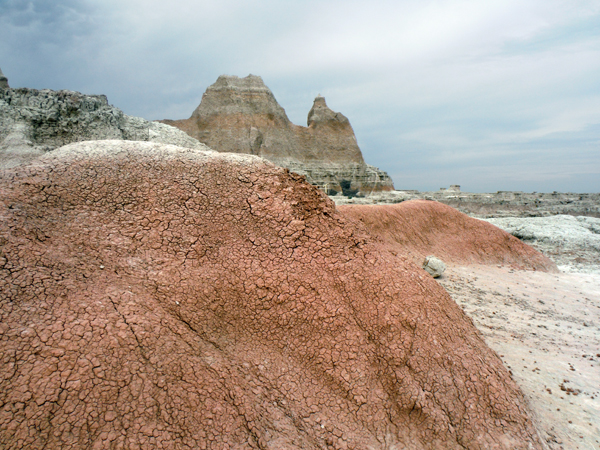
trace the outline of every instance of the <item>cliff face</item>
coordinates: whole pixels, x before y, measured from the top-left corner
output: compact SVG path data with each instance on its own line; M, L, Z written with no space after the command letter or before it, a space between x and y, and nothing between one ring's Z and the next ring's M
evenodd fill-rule
M111 139L161 142L186 147L208 150L205 146L174 127L126 115L119 108L109 105L105 95L86 95L71 91L38 90L25 88L13 89L6 87L2 88L2 76L0 76L0 133L0 168L14 167L32 160L60 146L79 141Z
M258 155L284 167L306 176L308 180L326 190L353 194L364 192L393 190L393 182L386 173L365 163L349 120L343 114L332 111L327 105L323 97L317 97L308 115L307 127L294 125L288 118L284 110L277 102L273 94L259 76L250 75L244 78L233 76L220 76L217 81L206 90L198 107L189 119L173 121L166 120L162 122L179 128L217 151Z

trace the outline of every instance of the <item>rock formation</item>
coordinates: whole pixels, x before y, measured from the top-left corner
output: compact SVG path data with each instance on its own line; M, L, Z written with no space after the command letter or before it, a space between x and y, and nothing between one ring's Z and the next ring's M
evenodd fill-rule
M321 96L317 97L308 115L307 127L298 126L291 123L284 110L277 102L273 94L259 76L250 75L244 78L223 75L212 85L207 88L198 107L188 120L165 120L161 122L175 126L217 151L252 154L268 159L276 164L306 176L309 181L330 193L339 192L349 196L376 191L393 190L393 183L387 174L365 163L352 128L346 116L331 110Z
M554 260L563 272L600 273L600 218L580 216L576 217L567 215L558 215L549 217L539 217L501 218L485 219L490 223L502 229L537 249Z
M364 224L371 234L379 236L394 252L411 258L416 264L420 264L426 256L432 254L442 258L446 263L461 264L504 264L523 269L556 272L557 266L548 258L508 233L486 222L469 217L453 208L438 202L421 200L415 200L392 205L338 205L338 210L347 217L359 221Z
M549 216L558 214L581 215L596 217L600 217L600 193L561 193L557 192L547 193L529 193L514 191L499 191L495 193L483 193L453 192L449 190L441 191L420 193L421 197L442 202L470 215L483 218L496 217L536 217Z
M7 79L2 72L1 68L0 71L0 89L9 89L8 81Z
M119 109L109 105L106 97L102 95L85 95L77 92L27 89L0 89L0 168L13 167L32 160L49 151L69 143L88 140L117 139L162 142L192 148L207 150L205 146L173 127L126 115Z
M340 196L332 197L336 204L393 204L408 200L424 199L437 201L451 206L468 215L480 218L503 217L544 217L560 214L564 215L600 217L600 193L562 193L558 192L546 193L529 193L514 191L500 191L493 193L478 193L462 192L452 185L450 189L441 189L437 191L420 192L415 190L402 190L386 192L376 192L367 197L350 199Z
M0 448L71 448L354 449L542 449L527 413L522 395L497 355L487 347L469 319L438 283L406 259L381 250L357 223L344 219L325 195L296 175L253 156L203 152L153 143L118 141L88 141L63 147L21 167L0 171Z

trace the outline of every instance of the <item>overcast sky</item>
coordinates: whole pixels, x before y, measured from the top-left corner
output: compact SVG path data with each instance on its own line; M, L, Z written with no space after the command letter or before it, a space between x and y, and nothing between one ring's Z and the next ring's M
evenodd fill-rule
M220 74L261 76L294 123L304 125L314 97L321 92L330 107L349 117L366 161L390 173L397 189L436 190L454 183L471 192L494 192L498 190L600 192L600 0L375 0L370 2L349 0L194 0L0 0L0 67L13 87L68 89L90 94L103 94L126 113L152 120L189 118L205 90Z

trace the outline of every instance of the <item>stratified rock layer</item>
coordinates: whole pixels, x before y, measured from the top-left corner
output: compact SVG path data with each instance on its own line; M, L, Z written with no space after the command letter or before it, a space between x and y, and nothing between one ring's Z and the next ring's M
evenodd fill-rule
M512 217L546 217L554 215L566 215L600 217L600 193L562 193L558 192L546 193L530 193L507 191L501 191L494 193L472 193L451 189L439 190L441 191L422 192L411 190L383 192L376 192L366 197L349 199L343 196L336 196L332 198L337 204L393 204L408 200L424 199L437 201L453 207L460 211L473 217L483 218Z
M530 193L506 191L485 194L462 192L452 192L448 191L442 191L419 193L425 198L433 199L446 204L472 216L484 218L499 217L540 217L560 214L577 215L600 217L600 193L561 193L557 192L547 193Z
M505 264L524 269L557 272L557 267L551 260L513 236L506 232L481 220L471 218L451 207L438 202L422 200L415 200L393 205L338 205L339 211L346 216L363 223L371 233L383 239L389 248L398 253L409 257L419 265L426 256L432 254L442 258L446 263L459 264Z
M14 167L32 160L56 148L70 143L88 140L117 139L159 142L203 150L209 150L206 146L191 138L176 128L135 117L127 116L119 109L109 105L106 97L102 95L86 95L71 91L59 91L20 88L0 90L0 168Z
M332 111L321 96L317 97L308 115L308 128L292 124L283 109L260 77L251 75L244 78L223 75L212 85L207 88L198 107L189 119L175 121L167 120L163 122L177 127L217 151L258 155L284 167L306 176L309 181L330 193L339 192L348 195L393 190L393 182L386 173L365 163L349 120L343 114Z
M436 282L405 259L381 251L362 230L345 220L326 196L296 175L253 156L209 153L150 143L106 141L71 144L29 164L0 173L0 448L127 448L418 449L541 449L526 412L522 395L497 356L485 344L471 322Z

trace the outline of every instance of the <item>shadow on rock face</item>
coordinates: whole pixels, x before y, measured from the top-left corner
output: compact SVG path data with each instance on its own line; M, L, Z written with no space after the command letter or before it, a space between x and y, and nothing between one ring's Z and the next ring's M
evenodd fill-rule
M2 172L0 180L0 355L0 446L4 448L327 448L541 448L526 412L524 399L497 356L487 348L472 323L439 285L409 261L379 251L367 234L336 212L333 203L302 179L256 157L209 153L150 143L106 141L72 144L47 155L32 164Z

